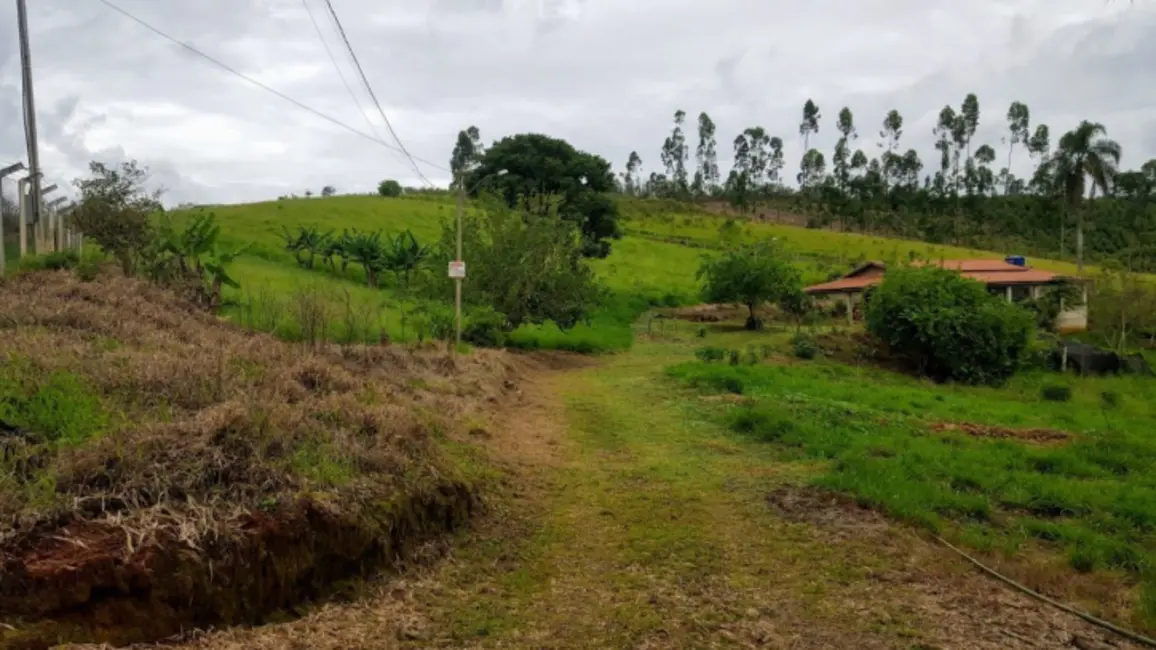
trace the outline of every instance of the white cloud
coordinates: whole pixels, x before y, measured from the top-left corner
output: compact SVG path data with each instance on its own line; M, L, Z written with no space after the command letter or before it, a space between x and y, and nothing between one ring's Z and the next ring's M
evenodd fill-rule
M825 116L815 146L831 149L837 110L847 104L856 114L863 149L874 156L873 137L887 109L898 108L907 121L903 145L917 148L930 166L933 119L944 104L958 105L968 91L978 94L984 120L976 139L998 146L1008 103L1020 99L1032 108L1033 123L1047 122L1057 135L1085 118L1101 121L1123 146L1127 166L1156 156L1156 11L1150 3L1088 0L878 0L771 3L748 0L427 0L333 0L374 89L410 152L444 166L458 129L476 123L486 140L528 130L558 135L621 166L632 149L653 169L675 109L687 110L689 124L704 109L718 122L719 152L726 159L735 133L757 124L786 141L790 177L802 152L796 129L804 100L814 98ZM168 189L170 201L220 202L261 199L331 184L344 191L369 191L382 177L417 184L414 172L393 152L309 114L203 61L95 1L41 0L30 7L43 159L47 175L57 182L81 175L90 159L140 159ZM113 0L138 17L360 131L369 130L332 66L299 0ZM0 161L23 158L15 38L4 38L0 47ZM320 1L309 2L363 107L370 106ZM8 3L0 7L0 31L15 36L15 15ZM445 172L425 167L434 182L445 183ZM367 118L385 134L375 109Z

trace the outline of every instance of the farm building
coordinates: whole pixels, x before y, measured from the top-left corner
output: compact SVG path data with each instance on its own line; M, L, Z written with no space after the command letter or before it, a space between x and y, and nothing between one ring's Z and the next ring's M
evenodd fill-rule
M984 283L990 292L1005 296L1009 302L1038 298L1060 283L1075 282L1083 286L1082 305L1066 308L1061 304L1061 311L1056 320L1056 330L1067 333L1086 330L1088 322L1087 307L1087 285L1083 279L1031 268L1025 264L1023 257L1010 257L1005 260L980 259L972 260L943 260L926 263L957 271L965 276ZM879 284L884 278L886 267L882 262L866 262L841 278L807 287L806 292L830 304L841 302L846 305L849 320L853 320L862 301L862 294L867 288Z

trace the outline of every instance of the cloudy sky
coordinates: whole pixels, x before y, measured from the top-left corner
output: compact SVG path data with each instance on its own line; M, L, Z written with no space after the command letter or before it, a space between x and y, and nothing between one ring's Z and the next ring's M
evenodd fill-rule
M791 177L802 151L798 130L802 102L813 97L824 115L816 145L829 150L834 142L834 117L844 104L853 110L861 135L859 145L875 156L878 125L890 107L905 117L903 144L919 149L926 164L933 159L931 130L938 110L977 92L983 117L977 141L1000 146L1008 103L1018 99L1031 107L1033 121L1063 132L1085 118L1103 122L1123 147L1126 167L1156 156L1156 1L1150 0L696 0L332 0L383 108L410 153L435 164L421 167L432 183L443 184L456 131L475 123L487 141L529 130L559 136L622 167L631 149L640 151L646 172L657 169L659 149L677 108L693 116L705 110L718 122L721 159L738 131L756 124L785 139ZM148 165L171 202L246 202L333 184L341 191L367 191L385 177L416 186L420 178L397 153L298 108L210 64L94 0L30 0L30 24L43 165L48 179L62 184L83 173L89 160L138 160ZM109 0L142 20L352 128L389 138L346 58L321 0L306 0L366 113L362 117L327 55L301 0ZM0 91L0 163L24 158L14 3L2 2L0 11Z

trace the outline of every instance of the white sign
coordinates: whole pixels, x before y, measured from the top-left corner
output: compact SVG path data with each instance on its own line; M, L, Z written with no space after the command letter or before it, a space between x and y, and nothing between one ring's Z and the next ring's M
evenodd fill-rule
M460 279L466 277L466 272L465 263L462 261L450 261L448 267L448 276L451 278Z

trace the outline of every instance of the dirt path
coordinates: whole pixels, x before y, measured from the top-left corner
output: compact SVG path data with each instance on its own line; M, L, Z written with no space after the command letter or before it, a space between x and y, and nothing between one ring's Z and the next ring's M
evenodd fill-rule
M533 368L504 422L475 432L498 465L490 515L455 542L446 558L406 572L404 578L380 581L351 603L325 605L293 622L208 635L178 648L426 648L1094 648L1133 647L983 577L947 551L869 512L797 488L810 469L807 464L775 462L694 416L693 400L662 378L663 351L645 346L630 354L575 368Z

